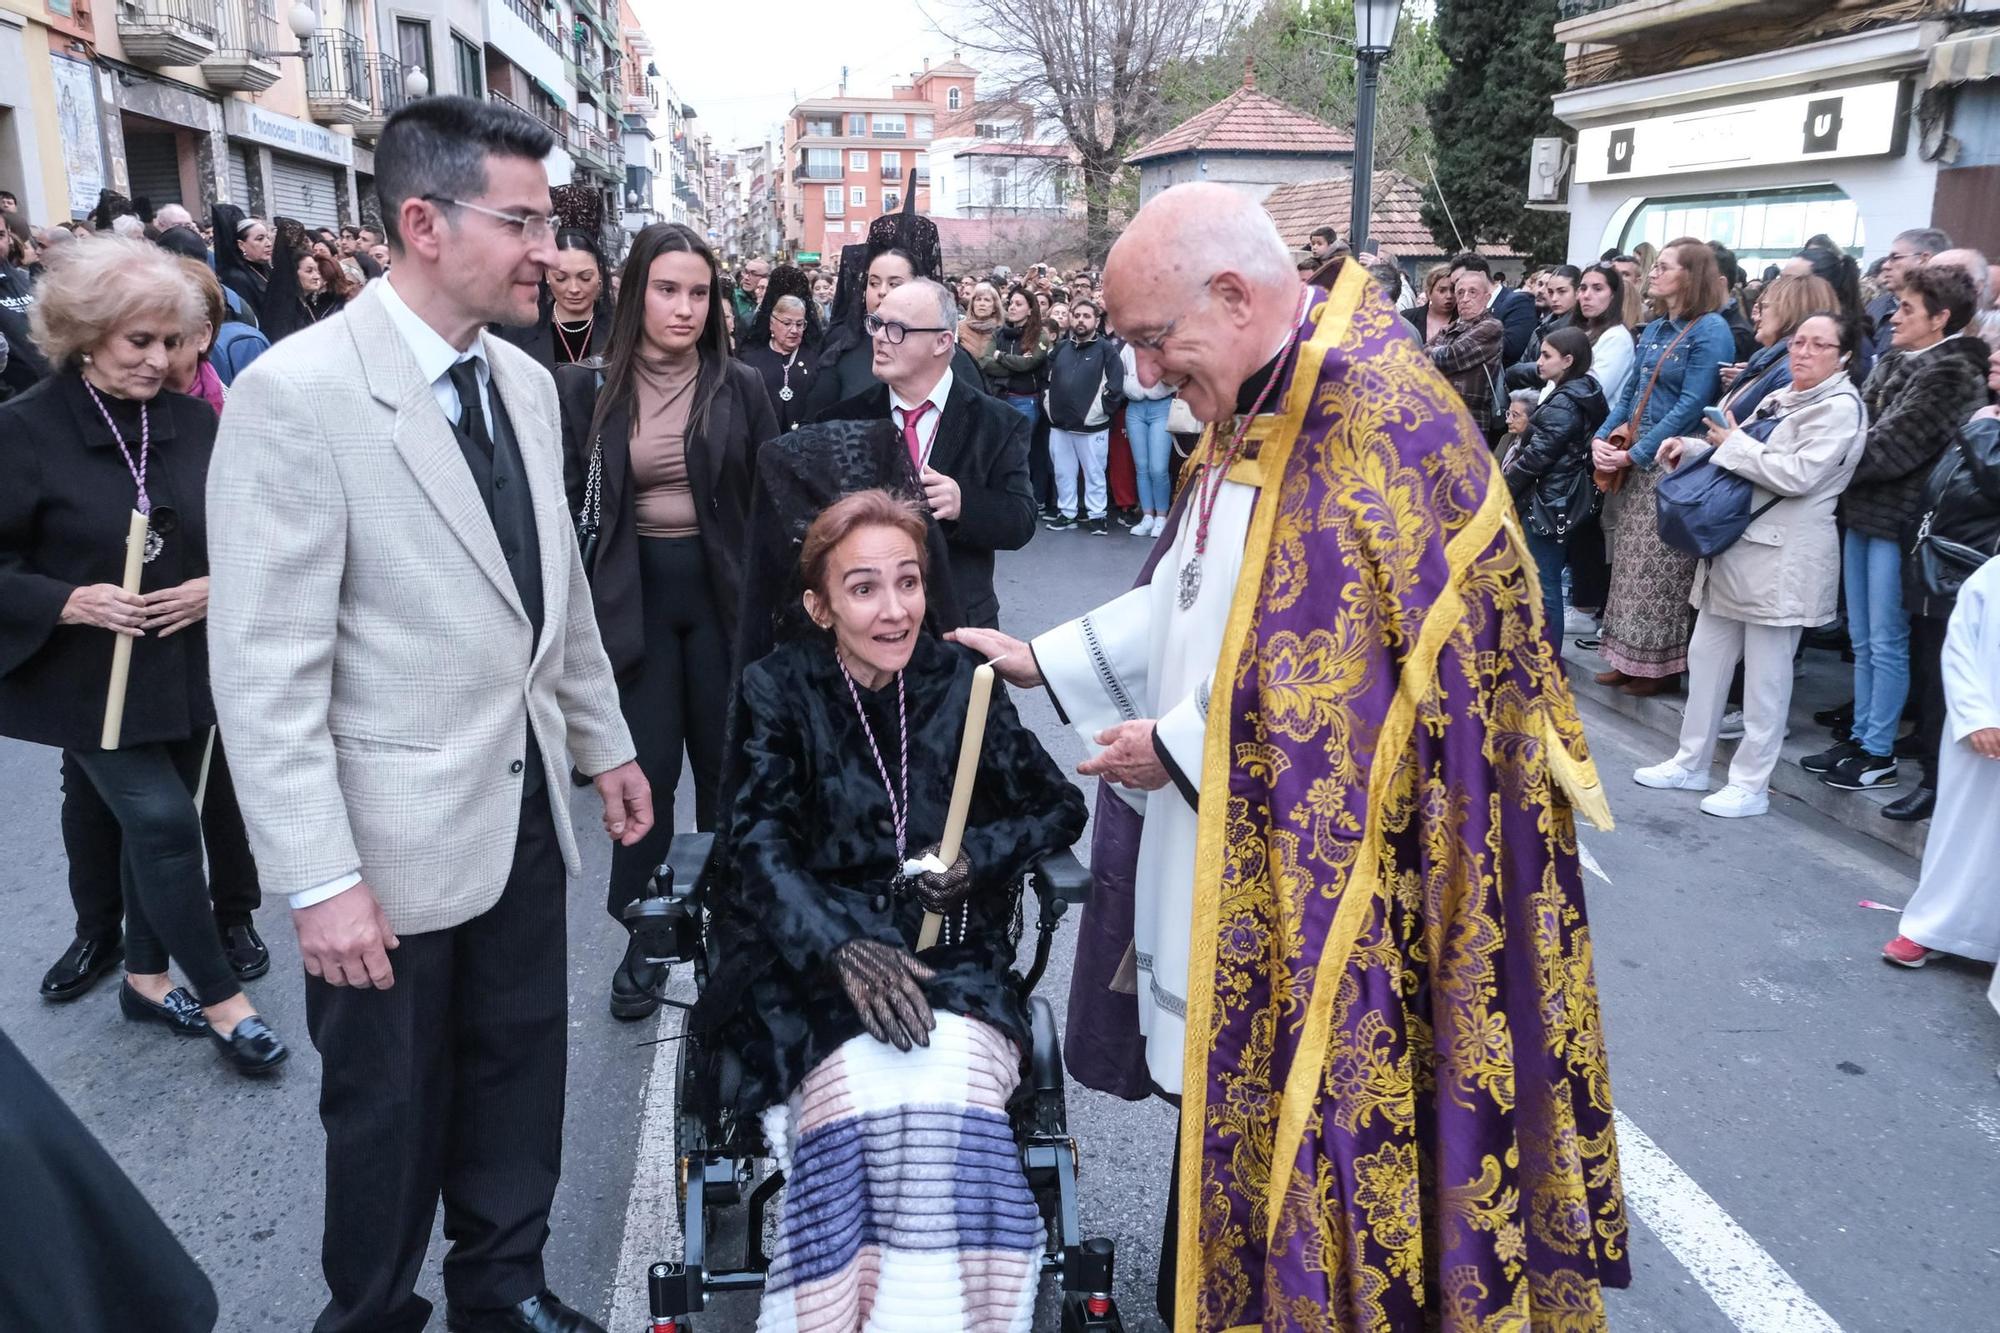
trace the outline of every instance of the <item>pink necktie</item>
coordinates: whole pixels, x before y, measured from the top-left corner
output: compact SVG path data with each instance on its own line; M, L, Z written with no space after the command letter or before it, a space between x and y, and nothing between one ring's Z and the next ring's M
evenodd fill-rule
M923 451L918 428L923 418L935 405L927 401L911 409L903 409L903 435L913 463L921 474L923 464Z

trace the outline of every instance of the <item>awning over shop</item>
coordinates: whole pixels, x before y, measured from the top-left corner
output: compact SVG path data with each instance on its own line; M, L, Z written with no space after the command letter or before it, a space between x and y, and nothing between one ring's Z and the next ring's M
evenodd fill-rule
M1988 29L1962 34L1940 43L1932 49L1925 82L1927 88L1934 88L2000 77L2000 29Z

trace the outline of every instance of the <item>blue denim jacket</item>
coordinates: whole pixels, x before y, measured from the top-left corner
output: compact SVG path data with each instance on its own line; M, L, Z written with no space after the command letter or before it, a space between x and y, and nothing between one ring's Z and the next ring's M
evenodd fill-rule
M1640 333L1634 370L1601 430L1603 436L1626 422L1659 365L1660 373L1645 404L1644 418L1637 424L1631 455L1633 466L1651 471L1658 448L1669 437L1694 433L1703 407L1718 404L1721 395L1720 368L1734 358L1734 335L1720 314L1712 313L1701 316L1663 362L1663 355L1686 326L1684 322L1663 318L1653 321Z
M1791 383L1788 343L1780 343L1774 346L1762 348L1747 361L1740 376L1725 398L1727 409L1739 423L1747 421L1760 403L1773 391L1788 387Z

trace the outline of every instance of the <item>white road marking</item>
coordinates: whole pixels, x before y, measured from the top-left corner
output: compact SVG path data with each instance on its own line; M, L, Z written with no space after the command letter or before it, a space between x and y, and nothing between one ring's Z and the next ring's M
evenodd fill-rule
M1720 1205L1623 1113L1615 1113L1625 1197L1633 1214L1646 1224L1742 1333L1840 1333L1840 1327Z
M1613 883L1588 847L1580 838L1578 844L1578 851L1579 859L1584 869L1600 878L1608 887Z
M614 1281L613 1301L607 1328L622 1333L650 1326L645 1271L656 1260L679 1258L680 1219L678 1211L674 1151L674 1117L677 1113L675 1075L679 1041L660 1041L652 1048L653 1060L644 1092L633 1179ZM675 1036L683 1029L682 1011L663 1006L653 1034L654 1039Z

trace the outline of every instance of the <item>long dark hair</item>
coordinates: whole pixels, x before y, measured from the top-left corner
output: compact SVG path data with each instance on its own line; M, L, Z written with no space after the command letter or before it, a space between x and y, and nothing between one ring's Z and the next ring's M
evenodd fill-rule
M1584 332L1593 345L1598 338L1612 327L1622 326L1624 319L1625 291L1623 277L1611 262L1601 262L1586 267L1576 280L1579 303L1574 313L1575 321L1574 326ZM1585 316L1581 306L1581 278L1594 273L1604 277L1609 287L1611 298L1602 316L1594 319Z
M554 239L557 250L580 251L588 254L596 261L600 278L600 292L592 312L592 320L603 320L606 327L610 326L614 312L610 294L610 274L599 244L592 234L580 228L565 227L558 230ZM550 325L554 318L554 299L551 286L545 276L539 297L539 324Z
M1591 368L1593 357L1590 336L1582 329L1575 326L1564 326L1550 332L1544 339L1544 346L1570 358L1573 363L1558 383L1564 384L1587 375Z
M1828 242L1823 244L1816 243L1826 238L1815 237L1796 255L1808 262L1812 275L1824 279L1833 287L1843 313L1858 326L1864 339L1874 335L1873 320L1867 315L1862 297L1859 266L1854 258Z
M298 278L297 270L301 261L311 257L312 238L305 232L303 224L291 218L277 217L272 220L276 238L270 263L271 271L260 311L260 328L273 343L316 322Z
M1016 283L1009 286L1002 299L1000 312L1003 328L1012 325L1007 312L1016 293L1024 298L1029 313L1021 327L1020 346L1027 351L1031 351L1040 345L1043 331L1042 315L1034 294L1024 284Z
M641 230L634 238L621 272L619 296L613 309L608 357L590 431L594 437L613 409L632 402L637 360L645 351L645 306L651 266L662 254L691 253L704 261L709 271L709 306L706 320L696 346L701 362L687 426L690 434L699 429L725 377L730 359L730 341L723 313L726 292L715 253L695 231L680 223L655 223Z

